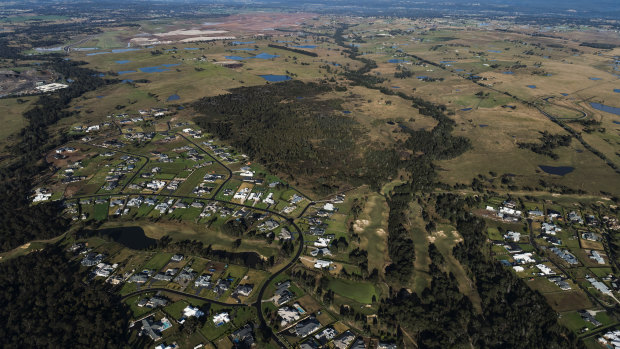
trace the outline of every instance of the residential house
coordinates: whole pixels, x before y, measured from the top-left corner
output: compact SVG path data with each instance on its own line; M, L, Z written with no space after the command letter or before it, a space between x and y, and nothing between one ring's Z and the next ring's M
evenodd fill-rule
M277 313L280 319L280 328L284 328L290 324L300 319L300 314L298 310L292 307L286 306L285 306L278 309Z
M251 284L243 284L245 285L240 285L235 289L234 293L241 296L248 297L252 291L254 286Z
M322 326L317 319L313 316L311 316L299 322L295 326L295 332L298 337L304 338L311 334L317 330Z
M153 341L157 341L161 339L161 333L168 328L173 327L169 320L165 317L158 321L154 321L152 316L141 320L142 326L141 330L141 334L148 335Z
M231 334L230 338L235 348L251 348L254 343L253 330L253 326L250 324L246 324L245 326L235 331Z
M210 284L211 275L205 274L203 274L196 279L194 283L195 287L195 288L204 287L209 287L211 283Z
M230 322L230 318L229 313L225 312L220 313L215 315L214 316L212 320L216 327L218 327L227 323Z

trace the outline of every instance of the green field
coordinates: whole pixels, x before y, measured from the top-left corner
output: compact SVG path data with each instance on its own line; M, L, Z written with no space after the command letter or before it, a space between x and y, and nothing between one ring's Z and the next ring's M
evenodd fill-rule
M373 295L378 298L377 292L373 284L369 282L359 282L341 279L331 279L328 288L335 292L335 293L347 298L349 298L357 302L367 304L372 304Z

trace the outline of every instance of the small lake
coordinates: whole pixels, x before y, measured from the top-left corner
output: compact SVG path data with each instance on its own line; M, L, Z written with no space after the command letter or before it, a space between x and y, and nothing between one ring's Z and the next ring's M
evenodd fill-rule
M498 50L488 50L488 52L495 53L502 53L502 51Z
M595 81L601 80L601 78L595 77L591 77L588 79Z
M122 80L122 83L131 83L134 81L131 79L126 79Z
M423 80L428 78L428 76L416 76L417 79Z
M132 62L129 60L117 60L119 61L115 61L115 63L120 64L126 64Z
M233 41L232 44L235 45L253 44L256 42L254 41L241 42L239 41Z
M162 72L170 71L171 70L159 67L146 67L142 68L139 68L140 71L145 73L149 73Z
M482 128L487 127L489 126L486 124L479 124L478 126Z
M537 88L536 85L526 85L528 88L535 89Z
M127 71L118 71L117 73L118 75L122 75L131 73L135 73L138 71L129 70Z
M570 94L566 93L559 93L563 96L567 96Z
M469 111L473 109L470 107L461 109L459 110L463 111Z
M391 86L391 88L396 89L400 89L400 87L398 86Z
M239 51L255 51L258 49L252 48L235 48L230 50Z
M266 80L270 82L278 82L290 80L292 79L290 76L286 75L274 75L268 74L270 75L258 75L261 77Z
M614 89L613 92L618 93L620 93L620 89Z
M345 114L351 114L351 111L347 110L343 110L342 113Z
M610 113L617 115L620 115L620 108L613 107L605 105L598 103L590 102L590 106L595 109L598 110Z
M456 61L448 60L444 60L446 61L440 61L439 63L443 64L450 63L456 63Z
M141 50L137 48L125 48L123 49L114 49L113 48L112 53L120 53L136 51Z
M550 174L563 176L570 173L574 171L574 167L566 166L553 166L539 165L540 169L544 171L545 173Z
M188 47L184 48L184 50L197 50L200 48L192 47Z
M233 60L237 60L239 61L251 58L251 57L232 56L225 56L226 59Z
M141 227L135 226L131 227L123 227L102 229L92 232L100 236L108 236L116 242L121 244L130 249L140 250L155 246L158 240L147 237Z
M177 94L172 94L174 95L170 95L167 99L167 101L173 101L181 99L179 98L181 97Z
M313 49L317 47L317 45L296 45L292 47L301 48Z
M107 54L112 52L106 51L101 51L103 52L99 52L89 53L85 55L88 56L93 56L103 54Z
M388 60L388 63L409 63L409 61L401 59L392 59Z
M620 124L620 121L617 121L616 120L612 121L614 124Z
M506 74L511 75L515 73L511 71L505 71L503 72L502 73L502 74Z
M279 55L274 55L266 53L261 53L251 58L262 59L270 59L279 57Z

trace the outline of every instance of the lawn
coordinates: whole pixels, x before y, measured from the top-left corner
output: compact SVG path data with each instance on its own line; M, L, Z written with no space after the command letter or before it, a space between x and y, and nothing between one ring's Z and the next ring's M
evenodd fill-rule
M347 280L339 279L330 280L328 288L340 295L351 299L360 303L368 304L372 303L373 296L378 297L377 292L373 284L369 282L359 282Z
M153 256L143 267L145 269L152 269L159 270L165 266L168 262L173 254L171 253L160 252Z
M105 204L98 204L94 205L94 219L101 221L106 220L108 216L108 211L109 207L107 203Z

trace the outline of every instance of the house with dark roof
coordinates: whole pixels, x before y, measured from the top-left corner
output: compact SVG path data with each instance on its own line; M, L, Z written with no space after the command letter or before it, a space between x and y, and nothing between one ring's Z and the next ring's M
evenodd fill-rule
M311 316L299 322L295 326L295 332L299 337L304 338L319 329L321 326L320 322L313 316Z

